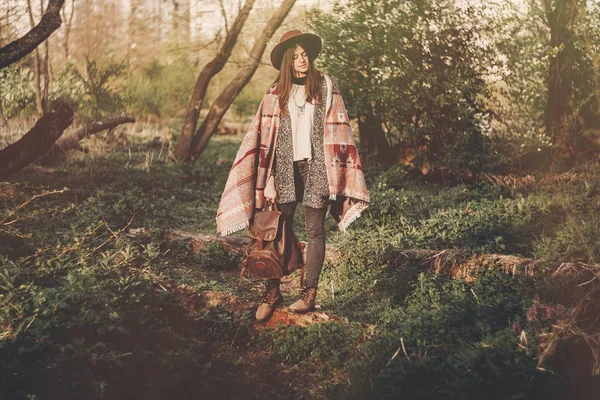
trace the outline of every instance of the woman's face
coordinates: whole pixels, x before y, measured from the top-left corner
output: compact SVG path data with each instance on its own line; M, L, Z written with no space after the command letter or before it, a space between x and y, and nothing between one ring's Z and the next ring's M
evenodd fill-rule
M301 46L297 45L294 51L292 65L295 78L296 77L302 77L306 76L308 71L310 62L307 54L305 50Z

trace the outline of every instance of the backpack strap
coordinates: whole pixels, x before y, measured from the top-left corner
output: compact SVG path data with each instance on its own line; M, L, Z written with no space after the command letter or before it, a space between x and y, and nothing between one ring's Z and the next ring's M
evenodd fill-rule
M259 238L257 240L257 245L259 250L263 250L264 246L263 239L264 241L264 232L261 231L259 234Z

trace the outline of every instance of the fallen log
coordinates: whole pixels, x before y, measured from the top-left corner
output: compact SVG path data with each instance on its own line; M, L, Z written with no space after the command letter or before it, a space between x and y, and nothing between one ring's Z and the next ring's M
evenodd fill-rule
M52 146L61 136L66 128L73 122L74 114L70 107L65 103L61 101L55 101L50 106L49 111L41 117L30 131L25 134L22 138L1 150L0 151L0 179L5 179L10 175L18 171L37 159L48 151Z
M421 169L421 173L425 180L436 182L451 183L461 183L466 184L485 183L495 185L501 185L506 186L514 190L522 188L526 188L536 183L535 177L531 175L518 176L516 175L500 175L488 173L474 173L468 169L462 168L447 167L434 165L429 163L424 163Z
M561 281L569 286L581 287L593 282L600 284L600 264L590 264L578 262L564 262L556 269L532 259L511 255L488 253L476 253L463 248L455 248L443 250L419 249L396 249L392 252L388 266L393 269L406 268L417 265L422 269L454 279L475 280L480 272L487 269L496 269L512 275L525 275L534 277L538 274L545 275ZM173 241L189 241L193 252L198 252L207 245L216 242L220 243L228 250L244 255L251 241L248 237L236 236L228 236L220 237L214 234L196 233L178 230L173 230L166 235L167 239ZM338 260L342 255L339 249L327 243L325 261L332 263ZM145 228L129 229L128 236L132 237L151 233L151 230Z
M523 258L511 255L495 254L478 254L462 248L441 250L417 249L395 250L392 254L392 260L389 264L394 268L403 268L418 265L424 270L428 270L440 275L448 276L453 279L463 279L469 281L475 280L478 272L488 269L498 269L513 275L524 275L534 276L537 272L550 273L551 269L529 258Z
M193 251L197 252L208 244L215 242L219 242L228 250L238 253L245 253L245 251L250 244L250 240L248 237L230 236L218 237L217 235L200 233L195 233L177 230L167 233L167 239L173 241L179 240L190 241L192 246Z
M44 155L40 158L39 163L46 165L56 163L68 150L77 150L81 151L80 141L94 134L104 130L111 129L122 124L135 122L135 118L131 115L121 115L119 116L112 116L102 120L86 125L60 137Z

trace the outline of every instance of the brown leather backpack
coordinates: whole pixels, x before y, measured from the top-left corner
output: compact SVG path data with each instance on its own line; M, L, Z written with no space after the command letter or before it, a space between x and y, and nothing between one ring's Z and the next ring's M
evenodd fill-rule
M275 203L272 210L256 211L248 232L252 241L246 258L242 262L242 269L240 275L240 283L247 269L254 277L265 279L276 278L278 279L295 271L299 268L302 268L301 280L303 280L304 266L302 255L303 247L290 227L286 224L283 213L279 211Z

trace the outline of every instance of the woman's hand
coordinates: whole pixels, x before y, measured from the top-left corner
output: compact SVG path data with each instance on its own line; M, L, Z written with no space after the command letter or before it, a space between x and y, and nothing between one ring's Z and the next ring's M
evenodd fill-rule
M277 193L273 176L269 176L264 192L265 199L270 202L275 203L277 199Z

